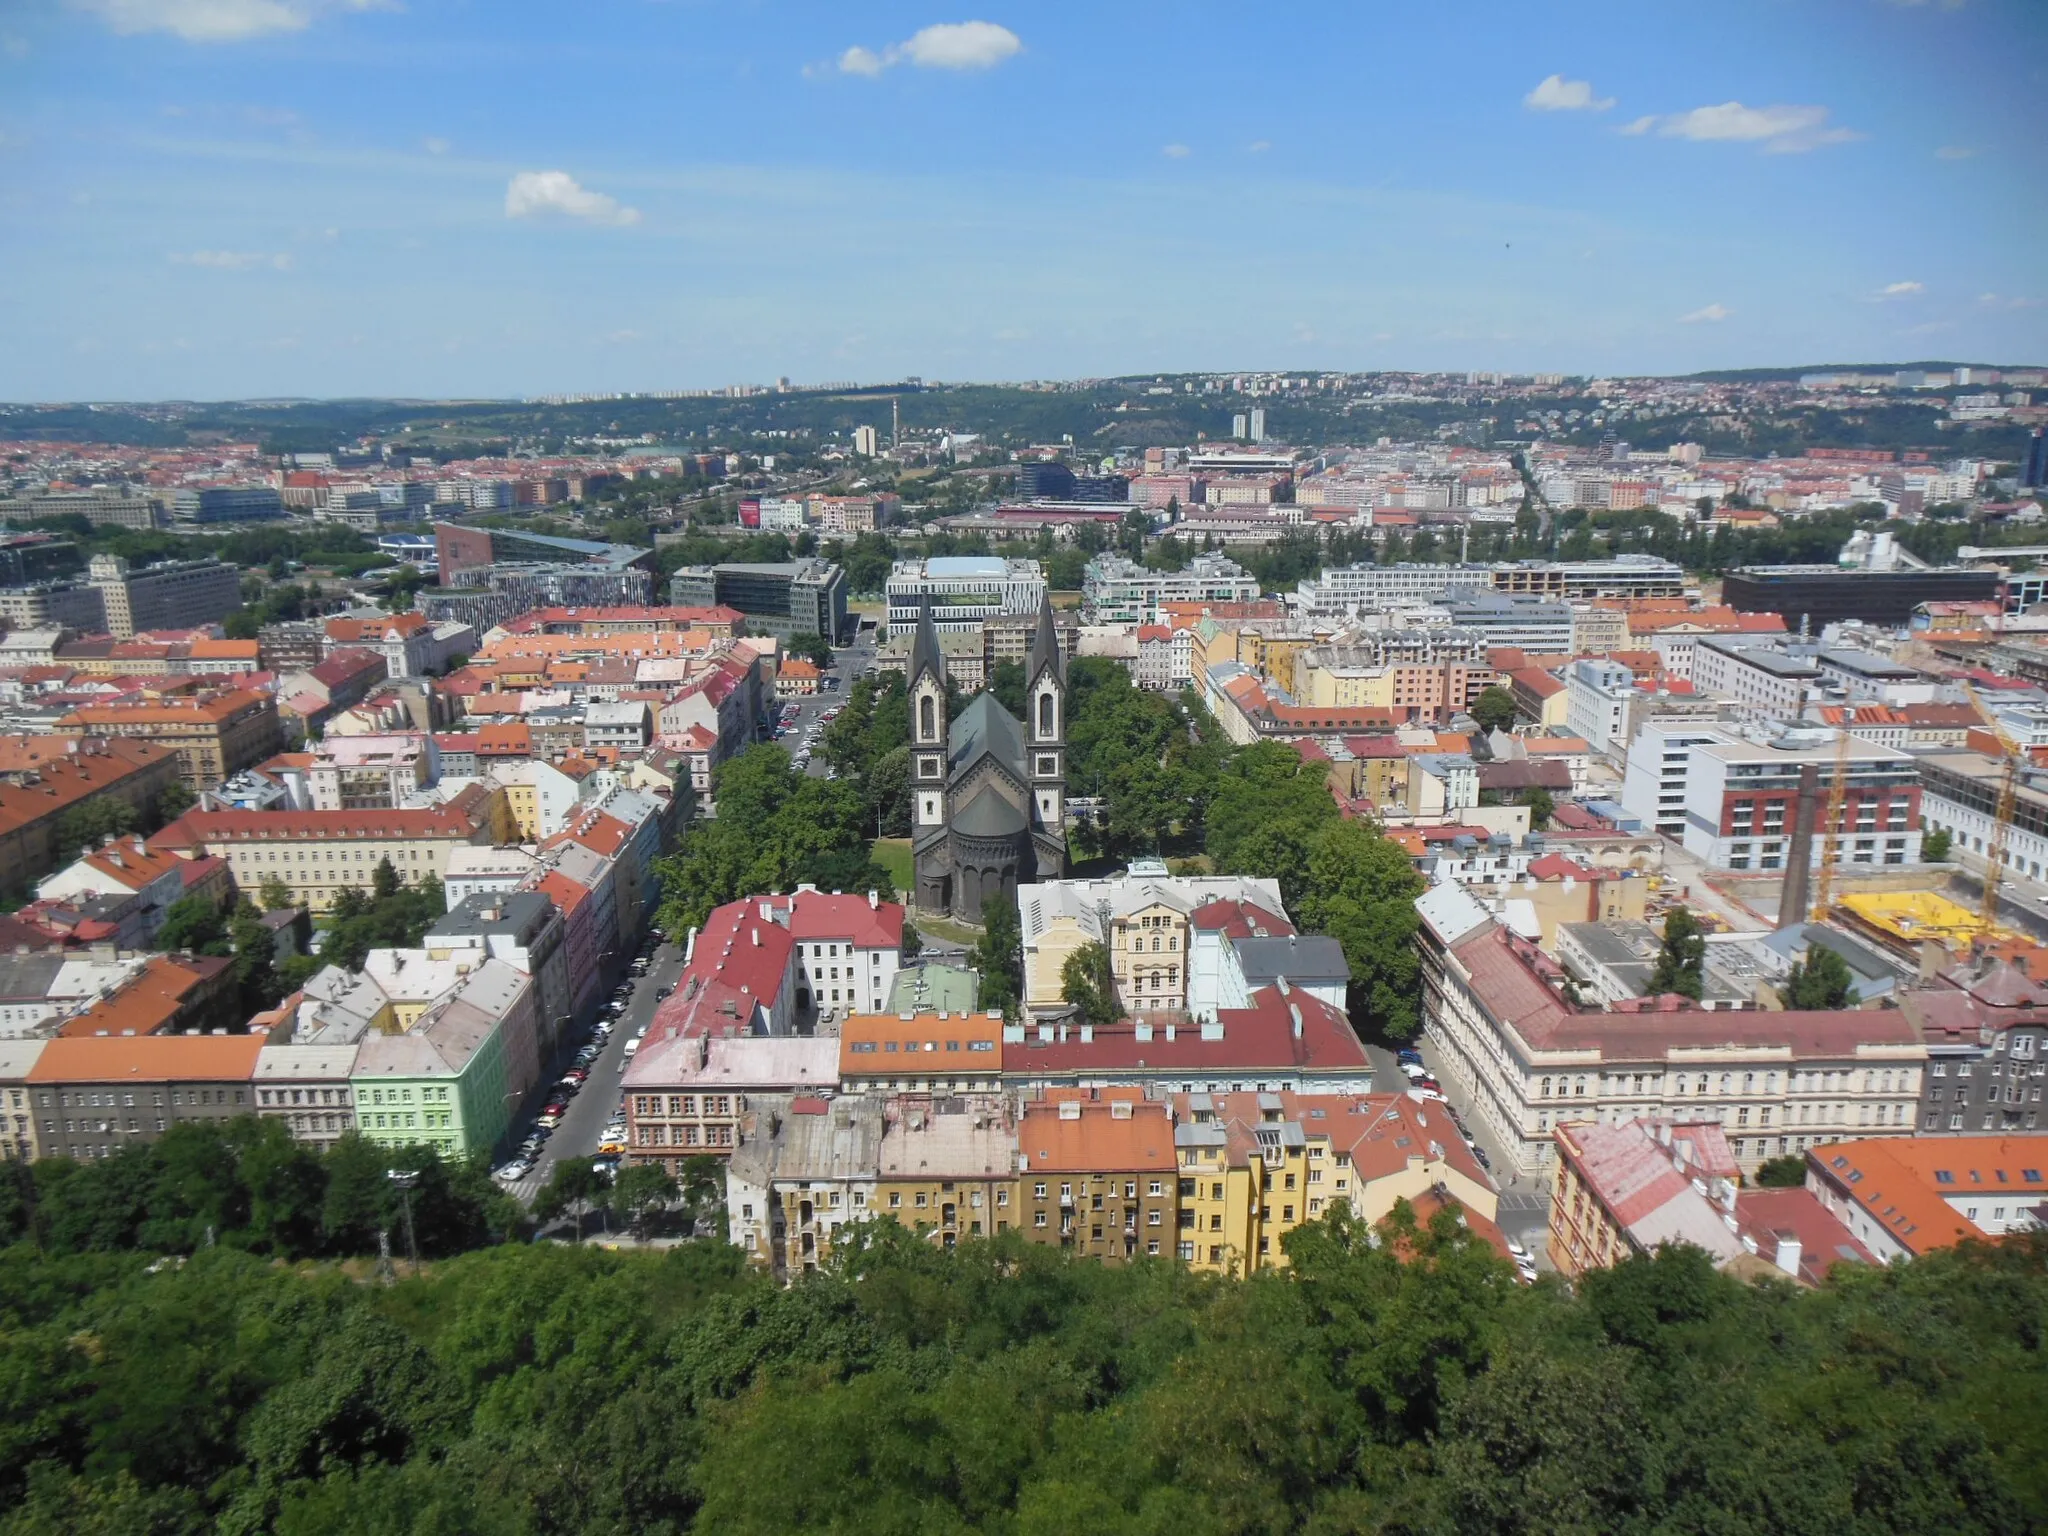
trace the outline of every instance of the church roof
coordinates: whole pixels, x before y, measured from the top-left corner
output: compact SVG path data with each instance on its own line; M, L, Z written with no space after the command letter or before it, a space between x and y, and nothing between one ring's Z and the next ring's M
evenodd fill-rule
M951 770L955 777L984 754L993 756L1021 781L1025 781L1025 744L1021 725L989 692L977 694L952 725Z
M1026 811L991 785L987 786L952 818L952 829L965 836L985 838L1000 838L1013 836L1023 831L1027 824Z

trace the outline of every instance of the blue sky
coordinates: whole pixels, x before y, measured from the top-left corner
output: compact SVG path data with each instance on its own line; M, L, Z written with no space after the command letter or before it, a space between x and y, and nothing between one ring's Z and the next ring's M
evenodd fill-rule
M1476 368L1611 372L1924 357L2048 361L2048 5L2039 0L1716 0L1712 3L1239 3L827 4L744 0L0 0L0 399L529 394L773 380L1017 379L1214 368Z

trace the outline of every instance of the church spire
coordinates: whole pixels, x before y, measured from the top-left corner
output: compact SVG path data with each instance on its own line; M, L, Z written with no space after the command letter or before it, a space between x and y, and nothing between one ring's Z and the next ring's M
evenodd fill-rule
M1064 663L1058 646L1057 629L1048 591L1042 594L1041 605L1029 655L1027 685L1034 684L1045 670L1050 668L1058 681L1064 684Z
M939 679L942 696L946 679L943 652L935 626L932 621L930 600L928 594L921 603L920 615L908 659L906 679L908 688L914 689L920 677L929 669Z

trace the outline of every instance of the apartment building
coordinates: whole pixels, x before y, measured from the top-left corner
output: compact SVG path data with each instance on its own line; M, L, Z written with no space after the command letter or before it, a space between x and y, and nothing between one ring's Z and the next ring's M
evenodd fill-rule
M1636 697L1635 674L1626 666L1610 659L1581 657L1565 668L1563 682L1566 695L1564 726L1572 734L1586 741L1596 755L1619 761L1628 751L1632 706Z
M757 1037L670 1033L648 1034L623 1075L628 1161L662 1166L678 1176L686 1159L702 1155L729 1156L740 1145L742 1124L757 1105L765 1109L788 1097L830 1095L840 1082L841 1041L831 1037Z
M270 880L283 883L297 902L316 912L326 911L343 888L369 889L377 866L388 860L406 884L444 876L454 849L510 842L510 826L501 791L471 784L441 805L425 810L250 811L192 811L155 836L150 846L194 857L212 854L226 859L238 888L254 891Z
M254 1108L259 1117L281 1120L294 1140L326 1150L355 1128L353 1076L358 1053L357 1044L326 1045L285 1043L264 1046L258 1054L253 1074Z
M24 1082L38 1130L37 1155L89 1159L110 1157L123 1148L156 1139L174 1124L192 1122L218 1124L252 1111L253 1073L267 1038L261 1035L164 1035L62 1037L45 1042Z
M498 960L533 982L534 1054L537 1068L551 1061L562 1043L572 1012L574 987L569 965L566 920L547 896L534 891L512 890L469 895L450 904L447 913L429 928L420 942L429 958L479 970L486 960Z
M427 733L332 736L313 744L310 777L314 809L321 811L394 809L439 778L438 753L432 736Z
M787 563L736 563L678 569L671 578L670 601L679 607L726 608L741 614L749 631L787 639L810 632L833 640L846 633L848 596L844 570L839 564L816 557Z
M1722 731L1715 721L1687 718L1652 717L1642 722L1628 743L1621 802L1626 811L1659 834L1681 840L1685 832L1693 748L1722 738Z
M1917 757L1927 829L1951 834L1950 857L1976 873L1983 871L1997 829L2004 768L1998 760L1974 751L1928 753ZM2007 871L2034 880L2048 879L2048 796L2032 773L2023 769L2005 835Z
M856 1013L843 1020L839 1034L839 1084L847 1092L950 1094L997 1091L1003 1082L1005 1029L1001 1014L927 1012L908 1015Z
M876 1214L885 1101L876 1095L852 1095L829 1100L807 1094L757 1111L756 1134L744 1139L729 1158L725 1169L728 1240L779 1280L788 1281L815 1270L829 1257L840 1227Z
M1555 1125L1657 1117L1721 1122L1745 1175L1765 1160L1847 1135L1911 1134L1928 1060L1911 995L1903 1008L1826 1011L1708 1011L1687 1007L1591 1010L1568 1001L1558 965L1503 927L1464 888L1447 883L1420 897L1424 1031L1437 1050L1437 1062L1470 1096L1471 1111L1493 1130L1515 1173L1538 1174L1551 1167Z
M1472 1228L1498 1248L1497 1194L1446 1113L1403 1096L1274 1092L1184 1093L1171 1097L1178 1174L1175 1253L1194 1269L1242 1278L1255 1270L1286 1267L1285 1235L1320 1218L1339 1200L1357 1217L1376 1224L1403 1198L1425 1216L1439 1203L1457 1203Z
M1168 1104L1145 1098L1139 1089L1053 1090L1045 1099L1026 1104L1015 1130L1018 1229L1032 1241L1113 1263L1172 1255L1177 1242L1179 1199L1174 1119Z
M324 654L343 649L365 650L383 657L390 678L410 678L437 675L456 657L475 654L479 635L469 624L452 621L434 621L419 613L364 616L352 614L330 618L323 623Z
M1740 734L1721 730L1686 747L1683 843L1687 850L1714 868L1772 870L1786 868L1803 771L1817 800L1811 858L1816 868L1826 854L1826 811L1839 769L1845 780L1835 856L1840 865L1904 865L1920 859L1922 770L1913 755L1856 737L1843 744L1837 733L1804 727ZM1649 780L1648 752L1662 754L1670 749L1665 738L1643 734L1645 761L1624 787Z
M1125 874L1107 879L1048 881L1019 890L1024 962L1024 1002L1027 1020L1062 1019L1073 1012L1062 996L1065 961L1085 945L1097 942L1108 951L1119 1010L1131 1014L1191 1011L1191 999L1205 995L1195 975L1195 942L1191 915L1216 903L1246 903L1262 915L1265 931L1290 934L1276 881L1235 876L1169 876L1161 863L1139 861ZM1218 968L1207 984L1207 997L1220 997L1220 949L1211 962Z
M28 1079L46 1043L40 1039L0 1040L0 1162L27 1162L35 1160L40 1155L32 1089L28 1085Z
M182 777L182 763L173 746L155 741L44 738L52 751L4 775L0 787L0 866L7 883L25 889L79 852L57 836L60 825L73 810L105 801L127 807L139 823L150 819L165 789Z
M883 1103L883 1133L877 1151L875 1197L878 1210L941 1247L951 1249L961 1241L989 1236L1012 1225L1017 1155L1011 1105L998 1093L959 1098L892 1097ZM800 1228L803 1204L799 1193L796 1210Z
M81 706L59 721L59 727L96 736L152 742L176 752L183 782L196 794L278 753L285 745L278 709L269 696L246 690L203 690L187 695L144 693Z
M2039 1209L2048 1190L2036 1142L2031 1138L1975 1137L1901 1141L1847 1140L1807 1152L1807 1186L1871 1254L1884 1263L1898 1262L1966 1241L1980 1241L2040 1228Z

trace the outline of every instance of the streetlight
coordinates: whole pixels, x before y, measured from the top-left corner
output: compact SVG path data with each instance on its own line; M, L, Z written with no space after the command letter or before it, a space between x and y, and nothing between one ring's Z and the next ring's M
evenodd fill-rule
M416 1238L410 1204L410 1194L420 1181L420 1172L412 1170L389 1170L386 1175L392 1185L400 1192L408 1243L408 1249L415 1277L418 1270Z

